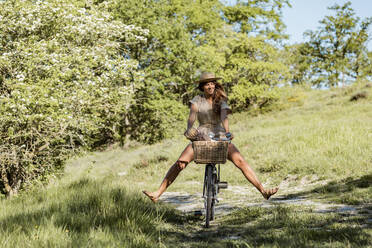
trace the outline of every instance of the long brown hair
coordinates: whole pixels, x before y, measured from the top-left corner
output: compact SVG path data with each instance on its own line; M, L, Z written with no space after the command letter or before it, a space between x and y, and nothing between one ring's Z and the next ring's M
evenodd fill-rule
M215 87L215 89L212 97L213 101L212 107L214 112L219 114L221 111L221 107L222 101L227 101L227 94L226 94L222 85L216 81L214 81ZM203 92L204 92L203 86L207 83L209 82L204 82L199 84L198 89Z

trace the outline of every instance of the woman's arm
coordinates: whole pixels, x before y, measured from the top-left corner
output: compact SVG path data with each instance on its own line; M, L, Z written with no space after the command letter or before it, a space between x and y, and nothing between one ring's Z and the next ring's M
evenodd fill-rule
M221 112L221 117L222 125L224 128L226 132L227 133L231 132L229 130L228 113L228 109L222 109Z
M196 105L195 104L191 104L190 109L189 117L187 123L187 130L189 130L193 125L196 119L197 113L198 110Z

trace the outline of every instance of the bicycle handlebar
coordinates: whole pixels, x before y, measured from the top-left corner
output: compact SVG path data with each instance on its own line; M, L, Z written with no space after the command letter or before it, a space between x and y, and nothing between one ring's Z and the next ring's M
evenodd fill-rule
M228 141L230 144L233 137L231 133L230 132L226 133L226 138L215 137L217 136L212 132L207 133L209 134L202 134L197 131L198 130L191 128L193 129L187 130L186 130L184 134L186 138L192 141L215 141Z
M227 138L213 138L210 140L215 141L229 141L227 142L231 143L231 139Z
M229 141L227 142L231 143L232 137L232 136L230 132L226 133L226 138L216 138L214 134L215 133L210 132L209 136L211 140L218 141Z

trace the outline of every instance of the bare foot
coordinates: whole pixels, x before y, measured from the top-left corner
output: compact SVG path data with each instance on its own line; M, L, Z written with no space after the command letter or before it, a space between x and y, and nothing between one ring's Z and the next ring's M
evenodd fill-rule
M273 189L271 189L266 190L265 188L264 192L262 192L263 197L267 200L273 195L276 193L277 193L277 192L279 188L271 188Z
M154 195L156 194L149 192L148 192L144 190L145 191L141 191L154 203L155 203L157 202L159 198Z

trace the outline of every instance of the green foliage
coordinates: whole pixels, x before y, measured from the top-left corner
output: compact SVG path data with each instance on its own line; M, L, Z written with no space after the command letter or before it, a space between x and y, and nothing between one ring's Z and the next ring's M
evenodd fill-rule
M216 49L213 53L217 54L216 58L221 64L219 69L219 73L228 84L229 98L233 109L239 111L246 110L252 107L259 111L265 106L269 105L275 101L277 97L275 93L275 87L279 84L283 84L289 81L290 75L288 70L284 63L279 60L279 53L277 49L271 45L267 43L263 37L248 37L244 34L234 32L226 28L224 32L216 33L215 43Z
M234 86L231 93L230 97L232 105L238 110L242 110L246 109L251 106L257 111L258 110L263 108L271 103L277 99L278 97L276 93L278 91L275 89L271 89L266 85L255 85L247 81L241 80L239 84Z
M69 2L60 3L59 1L42 2L24 1L1 1L0 6L0 35L1 39L0 62L0 133L1 137L0 146L1 153L0 160L2 191L9 195L16 193L22 185L59 168L69 152L81 146L90 149L106 143L118 140L125 134L121 126L132 102L138 76L135 71L138 62L124 57L128 53L127 46L142 43L145 39L146 31L140 28L125 25L115 20L104 10L92 7L80 8Z
M262 35L270 39L276 40L280 40L287 37L284 33L285 25L281 19L281 10L286 6L291 6L288 0L266 0L246 1L242 1L238 0L236 4L232 6L227 6L223 8L223 13L226 18L228 23L234 25L240 32L250 34L256 34Z
M276 34L281 33L284 26L280 18L280 11L288 1L257 1L248 5L238 4L233 7L226 7L218 1L192 1L178 0L140 1L135 3L125 0L118 0L111 5L116 17L127 23L131 23L149 29L149 34L146 46L133 51L133 56L139 60L148 87L152 87L154 91L173 99L180 99L185 105L195 93L192 83L201 71L213 71L224 77L225 82L229 82L229 87L239 84L240 80L248 80L255 84L264 84L273 85L286 82L288 76L286 68L277 58L277 49L267 41L271 39L278 40L284 38ZM247 32L241 32L233 28L236 23L245 21L240 19L240 11L253 13L248 22L255 26L254 32L260 33L260 37L249 37ZM272 29L264 31L263 24L272 25ZM249 99L252 103L255 99ZM242 107L245 103L239 103Z
M306 83L311 80L312 74L310 73L310 69L312 61L310 54L309 56L310 51L309 47L302 43L291 45L285 47L282 51L281 58L283 59L283 63L286 64L288 69L291 76L291 84L301 84Z
M200 68L203 63L203 59L196 48L204 41L206 33L221 25L222 21L218 12L220 4L219 1L187 1L183 0L139 1L118 0L111 2L110 6L114 15L125 23L129 23L149 29L149 33L146 45L138 47L132 48L131 56L139 61L141 72L144 75L147 87L151 87L153 92L170 98L180 100L186 105L193 89L192 83L195 78L195 74Z
M337 5L327 8L336 12L334 16L327 16L320 21L320 26L317 31L309 31L305 33L309 40L302 47L302 54L310 56L310 72L312 78L313 84L319 85L324 84L330 86L336 86L340 83L343 84L350 79L362 79L371 76L370 71L370 60L368 57L366 45L368 40L368 29L372 22L372 18L367 18L363 20L355 16L354 10L351 7L351 2L346 2L343 6Z
M179 125L182 121L183 125L186 121L187 111L187 107L178 101L164 97L152 95L145 89L137 91L136 98L139 103L132 105L129 118L131 124L129 130L130 134L133 139L147 143L154 143L165 138L168 138L173 135L176 128L180 129Z

